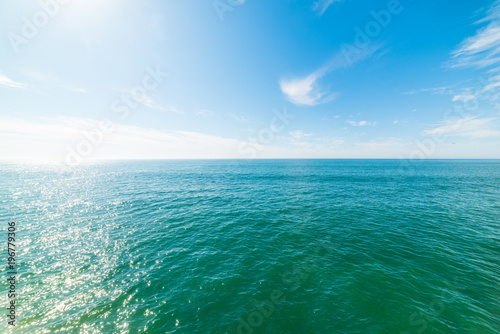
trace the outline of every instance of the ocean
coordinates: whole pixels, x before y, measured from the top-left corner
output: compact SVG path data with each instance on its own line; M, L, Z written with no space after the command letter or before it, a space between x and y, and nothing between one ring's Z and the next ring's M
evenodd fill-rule
M0 239L3 245L0 333L206 333L223 334L276 333L280 334L379 333L461 333L500 334L500 160L430 160L408 165L396 160L187 160L183 161L111 161L87 163L64 171L53 165L6 162L0 163ZM16 222L16 321L14 326L8 324L8 289L7 243L9 222Z

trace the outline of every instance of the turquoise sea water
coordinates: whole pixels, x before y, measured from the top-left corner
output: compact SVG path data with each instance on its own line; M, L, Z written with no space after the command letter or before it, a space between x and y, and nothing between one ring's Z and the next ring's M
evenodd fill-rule
M50 165L0 163L0 236L3 247L2 279L7 276L6 259L7 221L16 220L19 271L18 294L18 326L9 329L6 321L7 283L1 285L1 299L5 305L0 324L0 333L322 333L500 333L500 161L428 161L402 169L400 161L348 160L263 160L259 161L132 161L91 163L64 172Z

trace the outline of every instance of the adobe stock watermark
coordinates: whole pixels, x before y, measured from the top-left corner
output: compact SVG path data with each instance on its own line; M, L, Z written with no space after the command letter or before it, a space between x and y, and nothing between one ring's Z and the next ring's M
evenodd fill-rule
M443 288L438 298L434 298L429 304L428 308L425 313L421 311L413 313L409 316L408 323L409 321L410 326L415 327L416 332L420 334L424 333L427 330L429 323L433 323L437 318L444 313L447 304L453 303L456 299L452 293L448 292L448 290L455 293L459 290L463 290L465 287L458 284L456 278L455 282L451 283L446 280L444 281L448 288ZM398 334L411 334L410 332L406 331L402 331Z
M363 56L363 50L367 49L375 38L380 35L384 28L388 27L394 17L402 12L404 8L400 0L389 0L385 9L379 11L371 10L370 14L374 20L367 22L363 29L358 26L353 27L355 34L353 43L349 44L345 43L341 43L341 51L348 65L352 65L356 60ZM406 0L411 1L413 0Z
M62 5L66 5L73 0L40 0L39 2L40 10L36 11L30 19L23 17L22 20L22 24L20 29L20 33L10 32L6 35L14 52L18 53L21 46L29 43L29 41L36 37L43 28L59 13Z
M149 99L149 94L158 88L168 74L160 69L158 64L154 70L147 65L146 70L147 74L143 78L141 84L134 87L128 93L124 93L118 98L113 101L110 108L111 112L117 116L120 120L124 120L130 114L131 110L135 109L142 103ZM65 160L65 164L70 167L78 165L86 158L90 156L96 148L103 144L105 137L112 133L115 129L115 125L110 119L104 119L99 122L97 127L92 130L82 132L84 139L80 140L74 147L69 145L67 147L67 152Z
M244 4L246 0L214 0L213 2L213 6L215 10L221 21L225 20L224 19L224 16L226 12L231 12L235 9L233 8L240 6Z
M274 141L277 134L283 131L291 122L295 118L295 114L288 114L285 107L282 112L276 109L273 110L274 115L269 122L268 126L263 128L258 132L256 137L249 137L247 141L241 143L238 148L238 151L241 156L245 156L249 160L257 158L258 153L264 150L266 145L268 145Z
M278 306L285 302L287 297L300 288L307 281L318 266L318 260L326 254L332 255L335 250L335 245L330 241L322 241L315 249L313 256L310 256L299 263L295 264L281 275L283 285L281 289L275 289L270 292L268 298L263 301L259 301L252 297L251 304L254 309L245 316L240 318L236 330L236 334L253 334L255 330L264 324L265 320L271 318Z

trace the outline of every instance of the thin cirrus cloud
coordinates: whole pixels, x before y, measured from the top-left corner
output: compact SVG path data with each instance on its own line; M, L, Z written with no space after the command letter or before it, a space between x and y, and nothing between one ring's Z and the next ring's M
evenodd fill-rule
M465 104L470 103L476 99L484 101L496 101L500 96L498 89L500 86L500 75L495 75L488 78L484 87L467 87L463 89L460 93L454 93L452 100L454 102Z
M375 126L377 122L365 121L358 121L360 122L352 121L348 121L348 123L352 126L360 127L363 126Z
M185 112L175 107L171 107L166 110L169 111L170 111L180 115L183 115L184 113Z
M138 103L148 108L156 110L165 111L171 111L176 113L180 113L179 111L174 108L167 109L155 102L149 95L145 94L137 94L133 91L129 90L122 91L122 92L132 97L133 100Z
M428 93L432 95L445 94L454 94L455 88L454 86L445 86L441 87L427 88L417 89L413 89L409 91L401 93L407 95L413 95L423 93Z
M232 113L230 114L229 115L229 116L239 122L243 123L247 123L249 120L245 117L241 115L237 115Z
M464 94L459 94L454 96L452 99L453 102L458 102L467 103L467 102L475 99L476 97L476 95L469 93L462 93Z
M455 120L447 120L442 122L433 128L428 130L424 131L424 135L454 136L479 138L500 136L500 132L495 127L495 122L497 119L492 117L488 118L480 118L476 116L468 116L463 118Z
M22 83L18 82L15 81L11 79L4 74L0 73L0 85L6 86L8 87L15 88L26 89L26 85Z
M211 110L207 109L200 109L195 112L195 114L198 116L207 117L213 115L213 112Z
M451 67L473 66L483 68L495 65L500 61L500 1L493 2L493 4L485 18L476 23L481 23L488 22L487 26L477 31L475 35L464 40L457 49L452 52Z
M321 86L319 82L324 76L337 69L343 68L347 68L364 59L372 55L379 50L382 46L374 44L362 49L357 53L352 55L348 60L343 52L338 52L329 62L313 72L303 77L282 79L279 82L280 88L287 100L299 106L314 106L328 102L338 97L339 92L330 92Z
M454 102L467 103L476 99L483 100L492 101L496 101L500 96L498 89L500 86L500 75L496 75L494 76L490 76L486 82L487 83L484 87L474 88L470 87L466 88L459 94L453 96L452 101Z
M73 84L65 82L59 79L49 75L35 71L29 70L24 70L23 73L26 76L38 83L39 84L32 84L31 87L37 87L36 90L51 88L52 89L61 89L80 94L91 95L91 92L87 89L82 87L76 86ZM23 86L26 87L26 85Z
M313 11L317 13L318 16L322 16L331 5L338 2L340 2L343 0L319 0L321 1L316 1L313 5Z
M284 80L279 81L281 90L285 95L289 101L297 105L308 106L313 106L327 101L333 99L337 96L337 93L329 93L321 89L318 84L317 81L324 75L325 71L321 69L320 70L312 73L304 78Z
M296 140L300 140L305 138L308 137L312 136L312 134L311 133L307 133L302 130L294 130L289 133L292 138Z

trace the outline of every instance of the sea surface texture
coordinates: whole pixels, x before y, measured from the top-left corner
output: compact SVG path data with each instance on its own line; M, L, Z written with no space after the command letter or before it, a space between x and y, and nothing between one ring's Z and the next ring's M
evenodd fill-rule
M177 333L247 334L252 333L302 334L449 333L499 334L500 328L500 161L428 161L410 164L388 160L286 160L214 161L129 161L89 163L65 171L51 165L0 163L0 241L2 245L2 269L0 333ZM7 224L15 220L18 229L16 238L18 269L17 324L14 329L7 325Z

